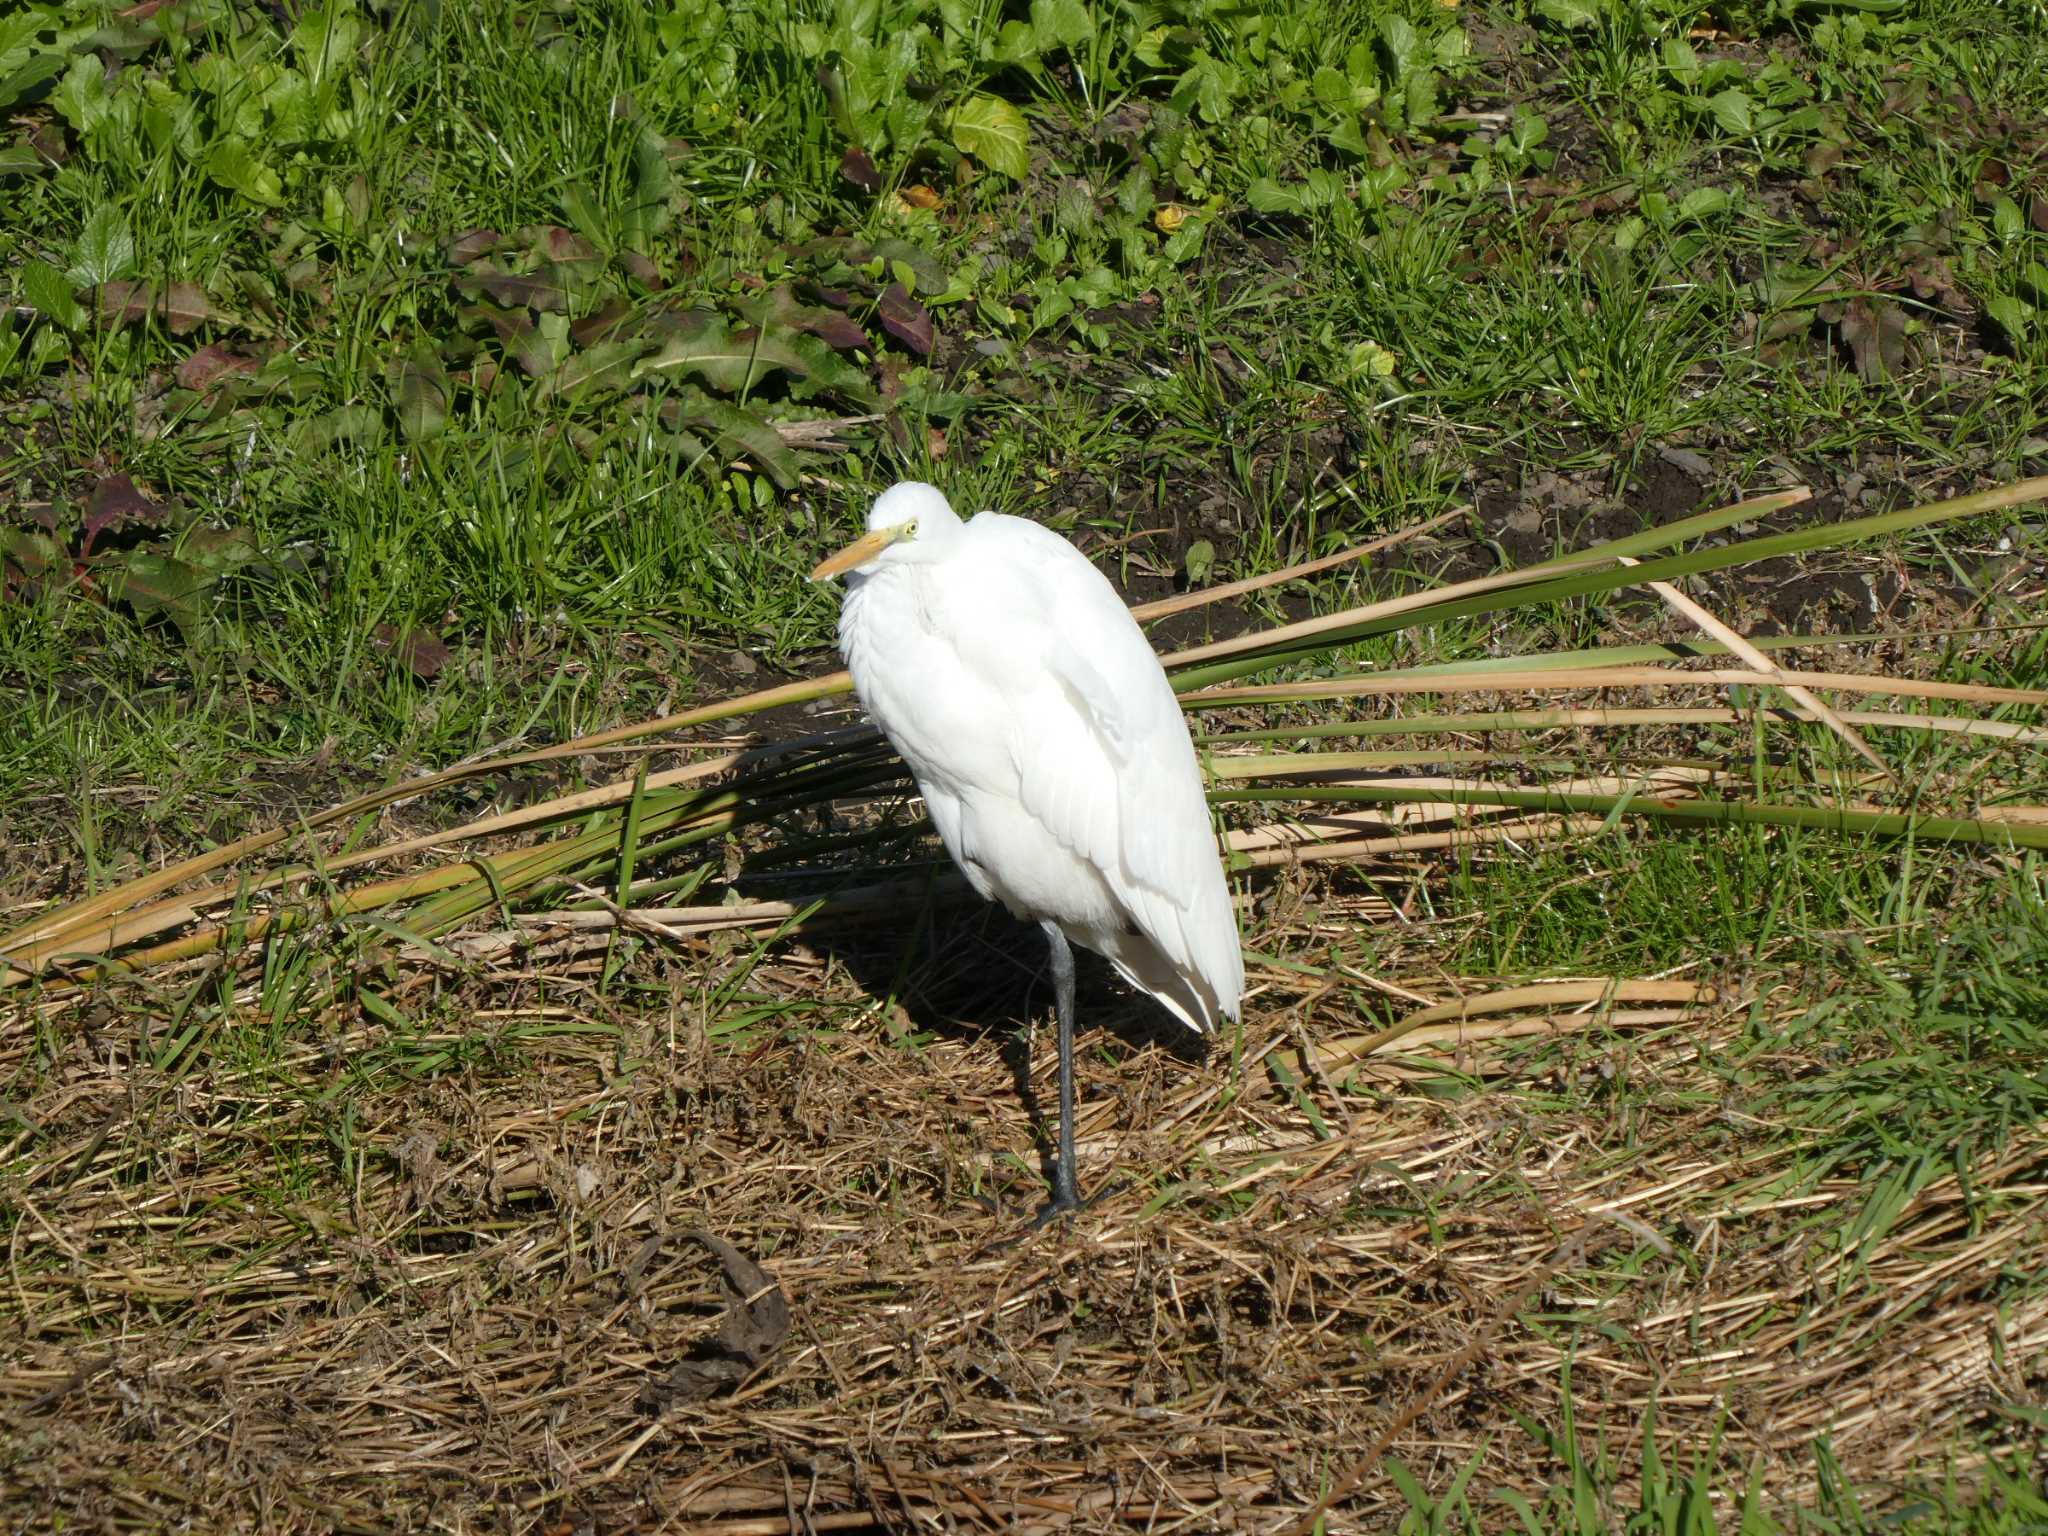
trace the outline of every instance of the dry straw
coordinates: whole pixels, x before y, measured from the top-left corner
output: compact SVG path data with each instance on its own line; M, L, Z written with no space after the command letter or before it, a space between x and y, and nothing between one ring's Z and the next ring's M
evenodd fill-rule
M0 1500L27 1520L108 1528L620 1525L752 1535L852 1530L1181 1531L1393 1528L1409 1509L1393 1473L1543 1501L1557 1472L1518 1426L1565 1424L1611 1453L1624 1501L1648 1450L1776 1502L1810 1497L1816 1435L1861 1484L1923 1474L1985 1424L1984 1405L2022 1400L2048 1357L2048 1297L1986 1280L2048 1266L2048 1139L2037 1126L1882 1192L1807 1153L1817 1129L1748 1131L1715 1054L1809 1005L1757 975L1449 976L1428 883L1447 856L1485 861L1629 820L1802 826L2020 850L2048 846L2048 811L2010 802L2043 693L1880 671L1841 637L1745 642L1676 584L1758 558L1946 522L2048 495L2039 480L1883 518L1686 546L1798 504L1784 492L1542 566L1373 603L1183 652L1171 664L1201 722L1246 907L1250 1002L1242 1036L1198 1063L1147 1050L1084 1053L1083 1168L1132 1177L1070 1230L1003 1247L1040 1192L1032 1113L1049 1085L981 1026L1014 1016L1030 972L945 873L904 857L902 772L864 727L736 746L726 723L845 691L830 676L400 783L29 919L0 942L0 1072L21 1086L0 1127L9 1212ZM1368 672L1357 646L1405 627L1649 585L1709 639ZM711 1401L662 1396L677 1363L716 1344L732 1287L693 1230L757 1261L790 1304L786 1334ZM421 832L447 786L632 753L633 772L523 807ZM1645 1111L1625 1126L1546 1108L1543 1093L1445 1092L1524 1078L1524 1074L1626 1075ZM1851 1202L1876 1213L1843 1244L1807 1214ZM905 952L904 928L937 923L936 939ZM1343 568L1328 560L1230 591ZM1845 710L1841 695L1916 703ZM1126 1036L1141 1011L1105 1001Z

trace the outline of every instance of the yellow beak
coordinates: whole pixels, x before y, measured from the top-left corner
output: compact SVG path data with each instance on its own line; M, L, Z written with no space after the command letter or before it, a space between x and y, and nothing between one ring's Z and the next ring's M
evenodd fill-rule
M873 530L818 564L810 574L809 581L816 582L834 578L871 561L909 532L912 525L904 524Z

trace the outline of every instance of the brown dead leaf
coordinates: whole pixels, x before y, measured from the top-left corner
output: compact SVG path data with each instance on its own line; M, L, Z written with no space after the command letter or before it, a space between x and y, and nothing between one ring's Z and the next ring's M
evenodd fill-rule
M476 228L456 237L448 244L446 255L451 266L464 266L495 250L503 239L499 232L490 228Z
M138 489L130 476L123 473L104 478L95 487L89 498L83 521L84 542L88 548L100 534L130 527L162 527L168 522L168 514Z
M936 340L934 326L928 311L912 297L902 283L892 283L879 300L877 314L884 328L912 351L921 356L929 356Z
M233 374L254 374L260 365L257 359L237 353L218 343L203 346L179 363L175 374L178 384L183 388L203 392L222 377Z
M882 179L878 169L865 150L857 146L851 146L844 153L838 172L843 179L863 192L872 195L880 190Z
M663 1381L649 1381L640 1399L643 1410L659 1414L680 1403L701 1402L733 1391L750 1375L774 1357L790 1330L789 1303L773 1277L727 1242L703 1230L693 1229L681 1235L707 1248L721 1263L720 1287L728 1305L715 1336L694 1345ZM633 1264L643 1271L660 1241L651 1238Z
M372 643L380 650L394 657L421 679L431 679L441 672L452 655L446 644L427 630L412 628L401 633L395 626L385 623L377 626L371 633Z
M932 187L922 184L914 184L901 189L900 195L905 202L914 208L927 211L939 208L942 203L941 195Z
M580 235L561 226L550 225L540 228L538 246L550 260L565 263L586 264L602 261L602 254L594 245Z
M28 135L28 142L33 149L53 164L62 165L70 159L70 151L63 125L53 119L40 122L31 128Z
M1907 360L1906 337L1906 314L1896 305L1886 300L1859 297L1850 301L1839 323L1840 331L1854 358L1857 374L1866 382L1875 382L1902 370Z
M1930 300L1947 310L1957 312L1965 309L1967 300L1947 260L1940 257L1926 257L1908 269L1907 276L1915 295L1924 300Z
M619 260L630 276L642 287L651 291L658 290L665 286L661 273L652 259L639 252L629 250L620 253Z
M174 335L187 335L201 323L219 318L203 291L197 285L183 282L172 283L159 295L149 283L133 280L116 280L105 283L99 291L98 305L102 319L113 325L136 323L152 315L161 320Z

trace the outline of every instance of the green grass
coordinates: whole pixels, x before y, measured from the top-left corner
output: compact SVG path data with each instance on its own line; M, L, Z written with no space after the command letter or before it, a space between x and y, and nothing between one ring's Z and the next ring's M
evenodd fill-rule
M194 0L139 20L68 0L0 21L0 442L0 900L66 899L365 790L488 752L543 745L829 663L833 594L802 579L889 480L911 474L1084 536L1133 591L1269 571L1474 499L1473 528L1312 589L1318 609L1556 553L1692 507L1660 490L1680 464L1701 506L1804 479L1855 517L2048 468L2048 12L1979 0L1857 5L1602 0L1109 3L308 7L288 33L269 7ZM1763 976L1774 999L1671 1101L1616 1037L1604 1077L1562 1044L1530 1049L1518 1114L1612 1127L1616 1157L1660 1114L1713 1096L1791 1146L1770 1175L1795 1190L1848 1171L1878 1192L1864 1208L1820 1207L1770 1238L1850 1252L1938 1173L1968 1168L2045 1117L2048 903L2038 854L2001 856L1764 828L1615 827L1578 845L1445 864L1413 892L1443 975ZM1526 1430L1515 1454L1557 1471L1546 1497L1508 1496L1474 1471L1390 1467L1417 1530L1846 1531L1875 1528L1855 1481L1816 1439L1811 1506L1763 1511L1705 1450L1698 1468L1583 1440L1569 1417ZM2015 514L1885 542L1906 598L1877 627L1933 652L1938 626L2037 621L2041 526ZM345 1105L391 1075L450 1080L530 1045L356 980L398 1022L322 1102L330 1149L281 1144L264 1172L281 1203L323 1200L360 1165ZM258 1079L297 1049L341 944L273 939L255 1012L182 981L148 1020L158 1070L215 1057ZM1360 640L1353 657L1394 666L1640 638L1663 618L1599 595ZM2044 1519L2034 1471L1997 1461L1962 1482L1881 1491L1901 1529L2020 1533ZM754 962L688 986L626 968L620 987L745 1045L831 1009L751 986ZM2040 800L2039 749L1979 767L1968 743L1884 739L1906 782L1980 777L1989 802ZM2042 687L2043 642L2025 630L1942 654L1943 677ZM1798 628L1797 567L1711 589L1737 626ZM31 1098L55 1048L28 1051L0 1098ZM1300 616L1270 592L1241 605L1243 622ZM2038 1273L1987 1281L1998 1300L2039 1295ZM806 448L803 429L838 420L844 454Z

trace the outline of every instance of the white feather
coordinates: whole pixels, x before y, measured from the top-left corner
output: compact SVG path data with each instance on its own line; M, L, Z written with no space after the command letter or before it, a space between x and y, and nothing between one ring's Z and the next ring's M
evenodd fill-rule
M942 840L978 891L1028 919L1056 921L1070 939L1107 955L1125 977L1204 1034L1238 1014L1244 976L1235 919L1184 717L1151 647L1108 581L1069 542L1030 521L985 511L964 525L932 487L906 483L877 500L869 528L916 527L851 576L840 628L841 647L862 703L911 767Z

